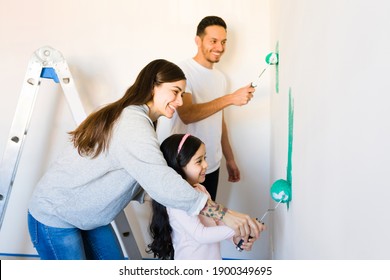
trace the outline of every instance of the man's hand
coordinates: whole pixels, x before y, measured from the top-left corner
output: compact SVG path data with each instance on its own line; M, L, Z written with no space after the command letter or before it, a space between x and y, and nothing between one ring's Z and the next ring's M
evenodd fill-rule
M234 160L230 160L226 162L227 169L229 177L228 176L228 181L231 182L236 182L240 181L240 173L239 169Z
M233 105L240 106L248 104L248 103L253 97L253 93L255 92L255 88L251 86L251 84L248 85L239 89L232 93L231 94L232 101Z

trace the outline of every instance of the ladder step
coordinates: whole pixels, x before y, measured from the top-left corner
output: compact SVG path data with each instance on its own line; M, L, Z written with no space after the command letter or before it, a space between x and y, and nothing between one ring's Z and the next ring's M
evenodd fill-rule
M41 74L41 78L53 79L56 83L59 83L59 80L57 75L54 69L55 68L43 68Z

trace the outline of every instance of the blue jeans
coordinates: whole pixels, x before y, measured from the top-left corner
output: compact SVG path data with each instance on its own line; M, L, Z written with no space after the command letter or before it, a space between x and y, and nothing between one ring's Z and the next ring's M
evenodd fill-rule
M46 226L38 221L28 212L28 226L31 240L41 259L48 260L83 260L87 259L94 260L113 260L124 259L124 257L120 244L112 227L111 224L90 230L81 230L77 228L59 228Z

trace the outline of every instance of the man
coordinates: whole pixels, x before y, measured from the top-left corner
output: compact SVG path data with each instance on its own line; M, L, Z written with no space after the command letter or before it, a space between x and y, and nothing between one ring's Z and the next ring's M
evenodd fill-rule
M189 133L199 138L205 143L207 154L208 169L205 182L203 184L211 195L212 200L216 199L220 165L223 153L225 158L230 182L238 182L240 179L240 171L236 164L231 146L229 140L227 127L223 115L223 109L232 105L239 106L246 105L253 96L254 89L250 84L237 90L233 93L227 94L227 85L225 77L220 71L214 68L214 64L219 62L225 50L227 39L227 28L226 24L222 18L215 16L207 16L201 20L198 26L195 39L198 49L197 54L192 58L178 64L185 73L187 80L186 92L183 96L183 105L177 109L177 112L172 119L160 119L157 128L158 137L161 142L172 133Z

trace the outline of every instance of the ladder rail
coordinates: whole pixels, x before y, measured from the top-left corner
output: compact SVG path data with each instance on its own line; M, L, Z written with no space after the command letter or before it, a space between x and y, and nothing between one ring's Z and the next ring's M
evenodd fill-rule
M81 124L84 119L85 119L87 115L82 104L75 86L74 80L69 69L68 65L64 59L56 64L56 72L58 76L60 84L63 89L64 93L70 109L74 120L77 125Z
M87 116L81 101L68 65L66 61L60 52L48 46L45 46L35 51L31 57L25 77L15 113L5 151L0 166L0 231L1 229L17 170L30 123L32 114L40 84L41 78L52 78L55 82L60 83L74 120L78 126ZM112 223L116 226L118 238L120 238L125 249L129 259L142 259L142 257L129 224L124 210L122 210Z
M40 82L41 66L34 57L30 61L29 66L30 66L26 73L22 87L21 94L18 101L14 117L10 130L5 149L0 166L0 229L1 229L12 188L25 141L28 131L34 106L39 88Z

